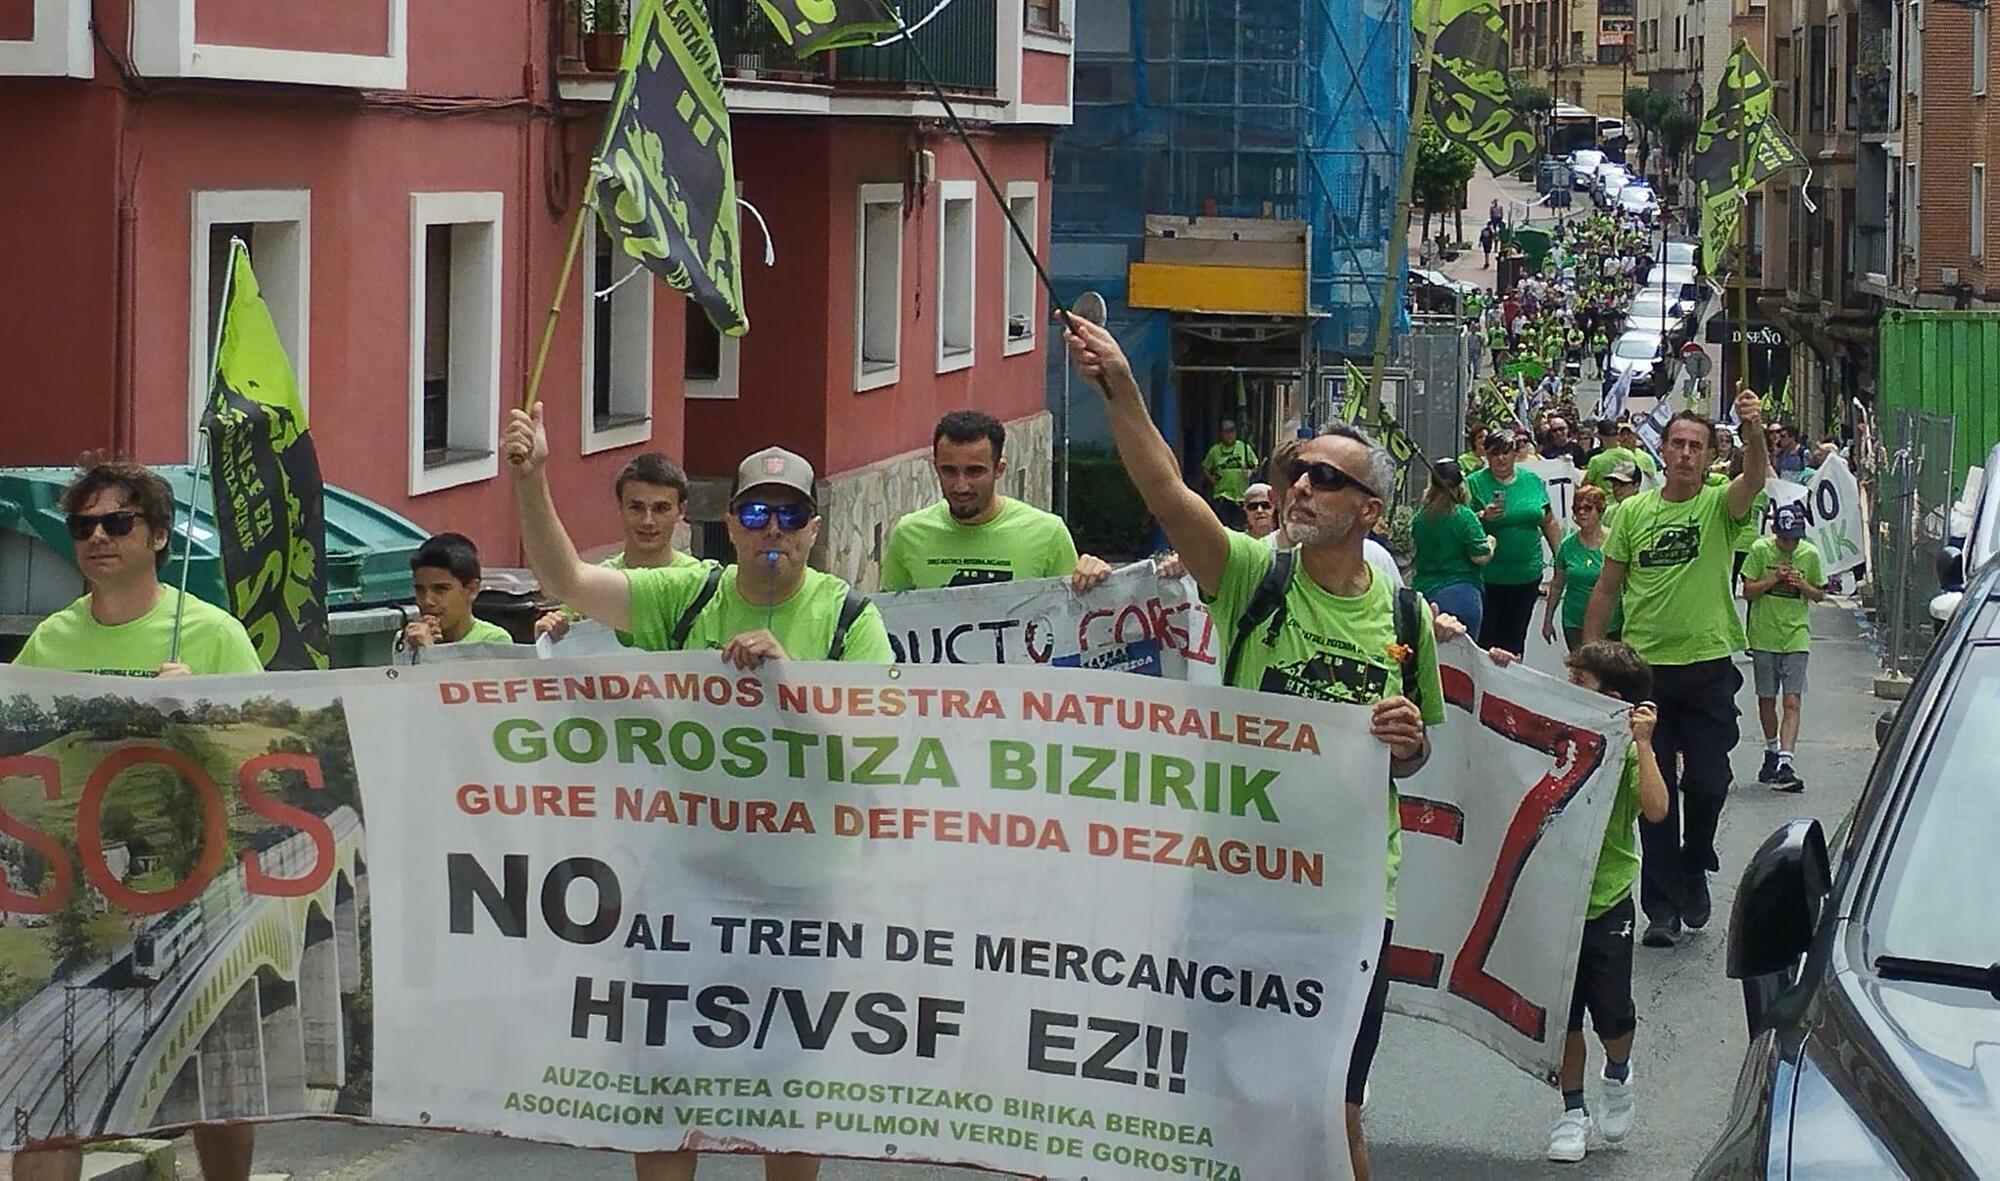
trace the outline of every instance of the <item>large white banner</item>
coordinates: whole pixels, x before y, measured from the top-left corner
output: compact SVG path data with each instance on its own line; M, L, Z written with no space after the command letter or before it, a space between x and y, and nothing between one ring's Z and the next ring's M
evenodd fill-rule
M1386 756L1361 709L1142 678L1015 668L786 664L758 677L721 670L711 652L176 681L124 681L5 669L0 908L30 919L0 955L10 1019L0 1024L0 1146L214 1120L314 1113L619 1149L778 1150L896 1161L937 1161L1061 1178L1345 1176L1348 1158L1339 1106L1355 1028L1380 949Z
M1520 461L1519 466L1540 476L1547 487L1550 507L1562 532L1565 536L1572 526L1572 507L1574 491L1583 484L1583 473L1567 456L1553 459L1541 458Z
M1773 477L1766 482L1767 498L1761 529L1766 536L1772 533L1775 510L1780 505L1800 504L1807 516L1807 538L1821 554L1823 573L1829 577L1862 567L1866 561L1866 536L1860 488L1845 460L1836 454L1819 467L1810 482L1802 484Z
M1590 885L1630 741L1626 706L1521 666L1503 668L1462 638L1441 649L1447 721L1431 731L1434 754L1421 773L1400 783L1404 855L1399 886L1395 944L1389 959L1392 1010L1441 1022L1480 1041L1532 1074L1553 1080L1559 1068Z

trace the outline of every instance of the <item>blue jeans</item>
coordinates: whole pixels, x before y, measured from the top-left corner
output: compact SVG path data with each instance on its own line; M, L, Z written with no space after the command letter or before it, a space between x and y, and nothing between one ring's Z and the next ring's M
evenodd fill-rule
M1466 626L1468 634L1476 639L1479 635L1483 614L1482 588L1478 583L1460 581L1437 588L1426 595L1436 610L1453 616Z

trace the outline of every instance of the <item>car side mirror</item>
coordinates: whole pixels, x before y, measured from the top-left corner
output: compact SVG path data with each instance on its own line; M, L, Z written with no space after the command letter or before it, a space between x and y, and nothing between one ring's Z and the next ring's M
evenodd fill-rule
M1936 573L1940 589L1944 591L1962 591L1964 587L1964 555L1961 547L1948 545L1941 550L1937 558Z
M1747 1020L1752 1034L1761 1031L1769 1006L1794 980L1801 960L1813 942L1823 908L1831 890L1831 870L1823 829L1817 820L1802 818L1787 823L1767 838L1744 870L1732 908L1727 947L1726 970L1729 977L1743 982Z

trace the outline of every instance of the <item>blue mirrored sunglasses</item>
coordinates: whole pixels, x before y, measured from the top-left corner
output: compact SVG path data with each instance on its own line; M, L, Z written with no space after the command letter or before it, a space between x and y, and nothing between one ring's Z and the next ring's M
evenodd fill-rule
M776 505L760 501L747 501L735 506L733 511L738 522L747 530L762 531L775 515L780 529L786 532L792 532L804 527L815 515L813 507L808 504L793 502Z

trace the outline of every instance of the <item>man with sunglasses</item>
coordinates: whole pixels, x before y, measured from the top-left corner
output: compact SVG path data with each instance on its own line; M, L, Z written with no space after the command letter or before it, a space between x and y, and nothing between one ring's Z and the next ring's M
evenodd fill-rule
M1253 539L1262 540L1277 533L1278 527L1273 489L1268 483L1259 482L1251 485L1246 490L1243 504L1246 517L1245 534Z
M880 586L886 591L970 586L1057 576L1070 576L1072 589L1080 594L1102 583L1112 570L1102 559L1078 553L1066 523L1060 517L998 493L998 482L1008 469L1003 454L1006 428L997 419L978 410L960 410L943 415L934 428L932 463L943 499L896 520L883 549Z
M263 672L262 663L242 624L225 611L160 582L159 572L166 562L175 509L172 491L164 479L139 463L107 462L88 467L60 496L78 567L89 587L87 594L37 625L13 663L21 666L122 676L153 677L247 674ZM254 1128L244 1126L195 1128L194 1139L204 1176L211 1181L241 1181L249 1176L254 1147ZM82 1149L66 1148L19 1153L12 1174L16 1181L73 1181L81 1175ZM179 650L174 652L175 619L179 614Z
M807 566L820 529L812 466L800 456L775 446L751 455L740 464L725 525L737 559L736 565L615 570L582 562L556 513L543 468L548 449L539 402L531 413L512 410L500 446L514 473L526 555L543 588L580 612L634 636L637 647L649 650L720 649L725 661L741 669L754 669L768 659L891 661L894 655L878 608L853 595L845 581Z
M1395 476L1392 458L1357 429L1343 425L1305 441L1276 479L1290 485L1284 525L1295 546L1291 555L1226 528L1208 504L1181 481L1176 456L1156 427L1120 346L1104 328L1076 319L1067 338L1073 361L1102 391L1114 440L1126 472L1169 537L1225 637L1233 635L1224 683L1236 687L1372 706L1371 734L1389 749L1391 781L1385 794L1388 878L1383 943L1385 952L1393 925L1396 877L1401 859L1399 805L1393 779L1417 773L1431 755L1425 727L1443 722L1444 706L1430 611L1419 596L1397 594L1364 557L1364 539L1385 512L1383 496ZM1364 1181L1371 1175L1359 1111L1386 1007L1387 975L1377 971L1347 1072L1345 1116L1354 1173ZM1283 576L1264 615L1266 579L1274 570Z

